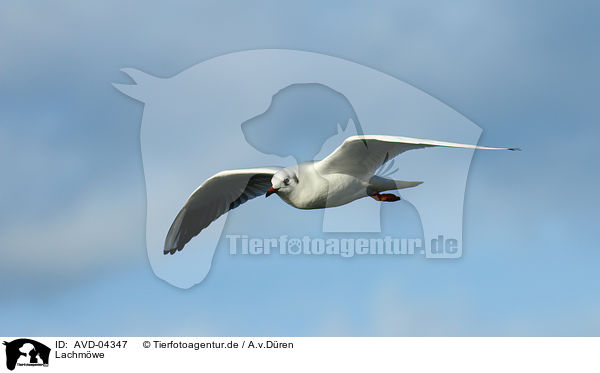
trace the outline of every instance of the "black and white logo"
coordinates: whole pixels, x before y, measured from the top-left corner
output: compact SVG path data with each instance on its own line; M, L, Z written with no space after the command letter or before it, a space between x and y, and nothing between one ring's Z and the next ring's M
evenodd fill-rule
M51 349L45 345L32 339L20 338L22 339L17 339L10 342L3 342L6 350L6 365L9 370L14 370L16 366L48 366Z

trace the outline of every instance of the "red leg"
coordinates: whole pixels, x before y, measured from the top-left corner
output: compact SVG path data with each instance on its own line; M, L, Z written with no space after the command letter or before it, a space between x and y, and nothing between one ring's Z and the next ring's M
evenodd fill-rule
M373 198L378 201L387 202L391 202L401 200L401 198L400 197L393 194L387 194L389 193L383 194L377 193L377 194L370 196Z

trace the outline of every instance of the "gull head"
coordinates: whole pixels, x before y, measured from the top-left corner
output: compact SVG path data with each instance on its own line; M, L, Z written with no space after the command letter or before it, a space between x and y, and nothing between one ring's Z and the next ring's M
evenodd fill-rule
M274 193L280 193L287 194L291 192L298 183L297 166L285 168L275 173L271 180L272 187L267 191L266 196L267 197Z

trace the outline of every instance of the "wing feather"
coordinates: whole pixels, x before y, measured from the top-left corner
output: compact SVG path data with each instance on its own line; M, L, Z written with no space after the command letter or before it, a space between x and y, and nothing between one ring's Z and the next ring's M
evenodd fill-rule
M381 165L402 153L410 150L431 147L447 147L471 149L504 150L521 150L517 148L498 148L464 144L432 140L405 137L376 135L366 135L364 136L353 136L346 139L337 149L324 159L318 162L316 166L317 170L323 174L330 173L341 173L368 178L372 176Z
M224 171L217 174L208 179L192 193L174 220L165 239L164 252L172 254L182 249L190 240L223 214L260 195L264 195L271 185L271 178L281 167L266 167L262 168Z

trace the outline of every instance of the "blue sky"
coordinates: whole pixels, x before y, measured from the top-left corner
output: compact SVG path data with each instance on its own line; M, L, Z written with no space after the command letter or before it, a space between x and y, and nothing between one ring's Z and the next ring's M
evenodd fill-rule
M600 295L597 186L599 150L594 143L599 136L597 98L599 54L598 5L593 2L542 1L382 2L375 6L359 3L257 3L250 7L228 2L160 5L134 1L96 4L3 2L0 6L0 232L0 335L567 335L600 335ZM204 60L230 52L257 48L287 48L318 52L358 62L408 82L457 110L483 129L481 144L521 146L524 150L517 159L476 152L470 170L465 202L463 258L455 261L428 261L418 257L392 261L387 258L322 259L269 257L250 261L217 251L214 269L205 282L189 290L175 289L152 275L145 249L145 192L139 135L144 105L116 91L110 83L130 81L119 69L132 66L159 77L170 77Z

